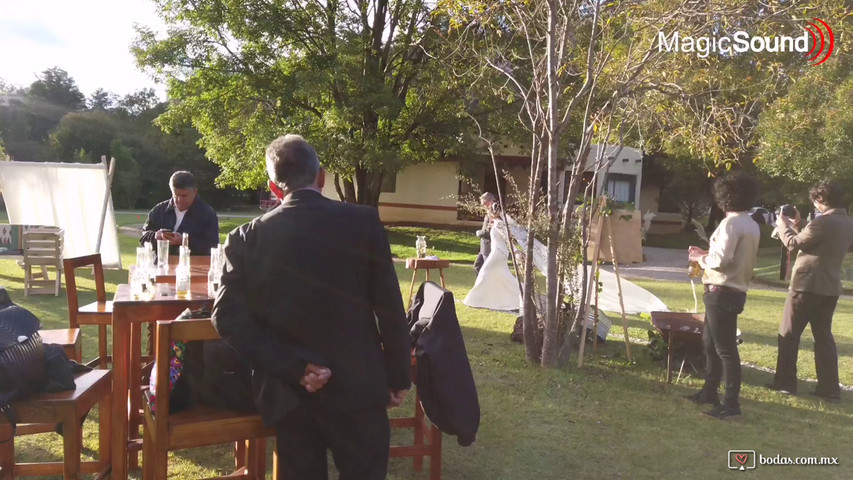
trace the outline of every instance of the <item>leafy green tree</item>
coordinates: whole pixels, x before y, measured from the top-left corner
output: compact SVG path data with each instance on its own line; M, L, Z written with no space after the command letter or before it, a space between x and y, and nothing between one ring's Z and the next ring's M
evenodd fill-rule
M110 143L110 155L115 159L114 176L111 189L112 195L115 205L119 208L135 208L141 185L140 169L133 157L133 149L123 144L122 140L116 139Z
M172 103L157 123L166 128L190 122L200 132L208 157L223 168L218 183L252 189L264 185L265 173L262 160L265 146L275 137L288 131L303 134L317 149L326 168L334 174L334 183L342 200L377 206L383 178L410 164L432 161L464 152L472 143L455 86L426 52L432 49L440 27L438 17L431 16L431 3L420 0L333 0L322 2L247 2L240 0L213 0L201 3L187 0L154 0L170 30L167 38L159 38L150 30L142 28L133 49L139 63L165 78Z
M95 156L92 161L99 161L100 155L108 155L111 150L110 145L119 134L123 127L115 117L108 112L101 110L75 112L66 114L50 135L50 144L54 151L56 157L62 161L70 161L78 150L84 150Z
M87 102L89 110L103 110L105 111L110 110L117 104L118 100L117 96L111 92L106 91L102 88L97 88L90 96Z
M161 102L152 88L145 88L128 94L116 101L116 106L127 115L133 117L137 117L145 113L156 109Z
M127 110L120 108L111 111L95 110L67 113L50 135L50 145L53 156L63 161L75 161L87 163L99 162L102 155L115 157L117 162L114 183L128 190L123 193L114 189L117 205L126 208L144 208L149 207L169 196L168 179L172 172L183 169L192 171L198 180L203 197L215 207L227 205L241 195L234 189L215 188L214 181L219 173L219 168L205 158L204 151L198 146L199 134L191 127L185 126L168 134L152 124L152 120L164 112L165 106L158 105L152 108L138 110L135 116L130 116Z
M853 56L848 49L837 49L831 58L818 67L804 68L799 77L788 90L786 95L776 99L761 116L758 131L761 140L757 166L772 175L794 179L806 183L812 183L824 179L832 179L848 184L853 181L853 108ZM849 38L848 29L836 28L836 43Z
M42 72L38 79L30 85L28 95L32 98L41 100L57 107L63 108L66 110L80 110L85 108L85 97L80 91L72 77L70 77L66 71L58 67L52 67Z

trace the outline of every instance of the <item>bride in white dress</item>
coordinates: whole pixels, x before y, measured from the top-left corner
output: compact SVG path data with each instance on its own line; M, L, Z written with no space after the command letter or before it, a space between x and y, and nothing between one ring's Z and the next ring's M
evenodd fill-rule
M519 310L521 299L519 281L511 272L508 265L508 256L510 252L506 225L500 217L495 216L490 233L491 245L491 252L486 259L479 273L474 286L462 303L470 307L506 311L512 311ZM515 221L507 216L510 227L515 226Z

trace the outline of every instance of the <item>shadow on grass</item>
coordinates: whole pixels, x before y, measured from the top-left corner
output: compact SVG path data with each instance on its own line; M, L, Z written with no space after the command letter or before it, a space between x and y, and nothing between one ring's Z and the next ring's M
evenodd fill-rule
M768 454L794 455L791 446L806 445L823 455L842 456L844 448L831 438L836 435L846 435L850 422L849 406L827 409L817 402L797 399L794 403L760 387L771 380L770 373L744 368L743 421L736 424L703 418L699 414L703 409L680 397L700 387L702 383L691 377L686 384L668 385L664 382L665 370L639 345L632 345L637 363L629 364L625 359L624 344L610 340L600 347L598 356L587 355L585 368L578 369L576 351L568 369L544 370L525 364L522 345L510 344L505 333L468 329L466 334L483 410L483 423L473 464L466 455L466 464L452 466L455 474L448 478L564 478L567 470L579 478L672 478L672 471L680 472L679 479L698 474L708 479L727 471L726 452L734 448L750 448ZM820 448L811 443L815 424L830 425L820 435ZM784 478L797 478L798 473L783 473ZM846 473L832 472L835 478L845 478ZM613 448L618 448L620 455L612 455ZM550 453L543 456L540 448ZM799 455L811 454L802 450Z

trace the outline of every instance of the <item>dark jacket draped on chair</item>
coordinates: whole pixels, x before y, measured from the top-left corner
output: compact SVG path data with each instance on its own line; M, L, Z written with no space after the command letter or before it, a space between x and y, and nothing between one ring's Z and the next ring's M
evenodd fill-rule
M425 413L432 423L446 434L455 435L460 446L467 446L474 442L480 421L480 411L477 393L461 330L456 314L453 294L432 282L425 282L419 289L409 313L410 332L417 362L415 381Z

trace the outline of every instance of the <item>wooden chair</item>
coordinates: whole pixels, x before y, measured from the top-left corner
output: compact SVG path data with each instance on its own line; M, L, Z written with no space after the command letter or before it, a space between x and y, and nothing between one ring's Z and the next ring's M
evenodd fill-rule
M442 432L428 421L421 404L419 395L415 387L415 410L414 417L394 418L389 419L391 428L414 428L414 445L390 446L389 458L413 457L413 466L415 471L421 471L423 467L423 458L426 456L430 457L430 480L441 480ZM412 359L412 378L416 377L417 362L413 354Z
M61 231L27 231L22 234L23 259L21 263L24 270L24 293L26 297L32 294L53 294L58 297L61 283L60 273L62 269L62 236ZM54 268L54 279L50 278L48 267ZM37 267L41 269L40 274L32 271Z
M237 472L226 477L263 480L266 473L266 457L265 438L274 435L274 429L264 425L260 415L233 411L214 407L198 406L170 415L169 395L164 387L159 387L165 389L156 396L153 412L148 401L143 402L144 415L143 446L143 480L167 479L168 451L233 442L239 442L235 452ZM152 374L157 376L157 386L169 386L169 361L172 341L194 341L216 339L220 338L209 319L162 320L157 322L155 347L156 369ZM239 444L247 441L246 448L241 448Z
M92 363L96 363L101 368L106 368L112 357L108 355L107 334L107 326L111 325L112 319L112 302L106 300L106 295L103 270L100 253L84 256L64 259L63 264L64 268L68 303L70 328L77 328L81 325L98 325L98 348L99 356ZM94 276L96 287L96 301L80 307L76 281L75 268L92 267L94 271Z
M64 350L69 359L75 360L76 362L81 363L82 351L80 328L70 328L68 329L41 329L39 332L45 344L53 344L61 346Z
M110 470L111 460L110 449L112 372L107 370L94 370L75 377L76 390L34 395L11 404L11 408L19 422L54 426L58 423L62 424L64 462L40 463L15 463L14 438L7 442L0 444L0 479L4 480L27 476L61 476L66 480L79 480L82 474L97 474L96 479L107 478ZM99 457L97 461L81 462L82 444L82 419L95 404L99 406ZM6 439L12 436L11 426L4 420L0 425L0 439ZM19 435L24 433L19 429Z

